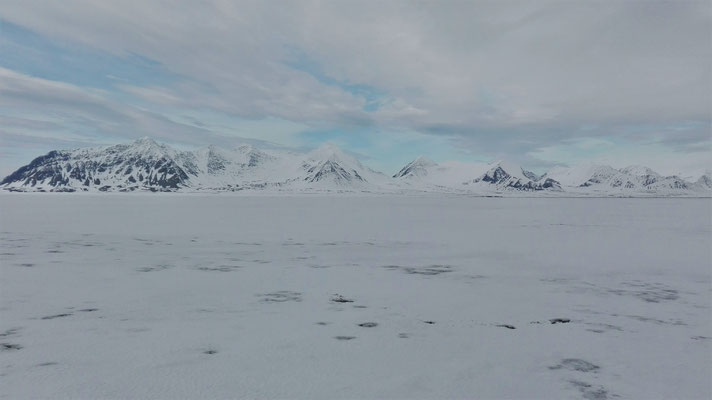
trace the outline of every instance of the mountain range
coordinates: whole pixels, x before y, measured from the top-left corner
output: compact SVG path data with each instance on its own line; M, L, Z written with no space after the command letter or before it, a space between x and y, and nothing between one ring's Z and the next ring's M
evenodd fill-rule
M130 144L71 150L55 150L35 159L0 181L0 188L11 191L91 192L180 191L184 192L262 190L284 192L371 192L382 193L437 192L490 195L606 196L712 196L712 177L709 172L693 182L677 176L663 176L646 167L634 166L618 169L605 165L585 164L572 167L556 167L541 176L504 160L485 164L447 162L438 164L422 156L409 163L393 176L388 176L364 166L354 157L329 144L307 153L258 149L248 144L228 149L211 146L192 151L179 151L148 138L142 138Z

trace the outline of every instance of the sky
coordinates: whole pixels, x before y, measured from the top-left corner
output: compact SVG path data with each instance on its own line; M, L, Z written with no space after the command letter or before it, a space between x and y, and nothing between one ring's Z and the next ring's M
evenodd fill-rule
M396 1L350 1L82 0L4 0L0 13L0 174L5 175L48 150L130 142L144 136L185 149L213 144L229 147L245 142L267 147L307 150L329 141L354 154L371 167L391 174L422 153L437 162L510 160L537 172L559 165L595 162L621 167L633 164L647 165L661 173L692 176L712 167L712 4L708 1Z

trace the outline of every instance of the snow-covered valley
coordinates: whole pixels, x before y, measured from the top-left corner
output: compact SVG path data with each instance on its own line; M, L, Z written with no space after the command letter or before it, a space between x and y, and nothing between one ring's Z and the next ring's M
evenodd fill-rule
M712 206L709 199L495 198L456 196L325 195L91 194L1 194L0 202L0 396L6 398L465 398L706 399L712 397L711 237Z

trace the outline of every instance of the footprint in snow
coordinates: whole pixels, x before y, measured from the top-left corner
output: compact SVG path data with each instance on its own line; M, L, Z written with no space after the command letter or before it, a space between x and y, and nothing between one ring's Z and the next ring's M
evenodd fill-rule
M566 369L571 371L584 372L586 373L591 372L596 372L601 368L594 364L587 361L580 359L572 358L568 358L562 360L558 365L549 367L550 370L555 370Z
M18 344L6 343L0 343L0 350L4 351L8 351L19 350L23 348L22 346Z
M352 303L355 301L354 300L346 298L341 295L337 294L334 294L331 299L332 302L339 303Z
M574 380L569 381L569 383L580 391L584 399L591 400L604 400L608 399L608 391L604 387L599 385L595 386L586 382ZM613 395L613 397L618 397L617 395Z

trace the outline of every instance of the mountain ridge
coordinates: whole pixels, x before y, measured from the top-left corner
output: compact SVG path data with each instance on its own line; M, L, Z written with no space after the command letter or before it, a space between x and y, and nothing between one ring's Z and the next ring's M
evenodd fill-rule
M538 175L515 164L502 160L487 164L474 164L450 162L437 163L424 156L417 157L391 177L365 166L356 158L332 144L325 144L307 153L260 149L246 144L228 149L212 145L190 151L177 150L144 136L132 143L70 150L54 150L32 160L0 181L0 188L10 191L66 192L205 191L269 190L284 192L370 192L396 193L415 192L438 192L495 195L518 195L535 193L548 196L565 195L588 196L710 196L712 192L712 178L708 172L692 182L677 176L664 176L645 166L634 165L619 169L604 165L587 163L571 167L556 167L544 174Z

